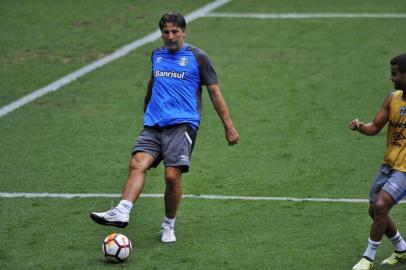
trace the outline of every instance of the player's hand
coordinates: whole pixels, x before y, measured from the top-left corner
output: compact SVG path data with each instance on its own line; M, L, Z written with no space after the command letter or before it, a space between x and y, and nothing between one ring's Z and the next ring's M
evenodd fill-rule
M349 128L354 131L356 130L360 130L360 128L364 123L358 119L356 119L352 120L349 124Z
M225 131L226 140L228 141L229 145L231 145L238 144L240 137L239 139L239 135L234 127L230 127L232 128L226 128Z

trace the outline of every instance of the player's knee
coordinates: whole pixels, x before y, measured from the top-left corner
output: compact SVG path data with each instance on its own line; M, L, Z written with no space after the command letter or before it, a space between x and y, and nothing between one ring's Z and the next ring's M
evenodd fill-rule
M381 200L379 200L375 202L373 206L373 216L377 216L377 215L381 216L382 215L387 215L389 211L390 208L385 201Z
M165 168L165 180L168 182L179 182L181 178L182 172L181 174L181 169L178 167L169 167Z
M173 174L166 174L165 176L165 180L167 184L175 186L176 185L180 184L180 179L177 175Z
M175 188L180 185L181 179L180 174L179 174L175 172L166 172L165 175L165 180L167 184L170 188Z
M133 171L144 171L148 168L134 155L130 161L130 170Z

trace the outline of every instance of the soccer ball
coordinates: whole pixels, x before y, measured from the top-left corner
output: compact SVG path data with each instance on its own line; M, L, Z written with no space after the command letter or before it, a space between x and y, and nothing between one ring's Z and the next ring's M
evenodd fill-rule
M131 242L125 235L117 233L113 233L109 235L104 239L102 247L103 253L105 257L108 261L117 262L122 262L127 259L130 255L132 251L132 244Z

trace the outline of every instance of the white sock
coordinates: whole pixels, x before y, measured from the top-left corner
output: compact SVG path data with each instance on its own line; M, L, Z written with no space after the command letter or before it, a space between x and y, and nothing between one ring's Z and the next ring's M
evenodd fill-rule
M406 243L405 241L400 234L398 230L396 234L393 238L390 239L392 242L395 248L395 251L400 252L406 251Z
M369 237L368 241L368 245L366 250L363 256L368 258L372 260L372 262L375 258L376 253L377 249L381 243L382 242L378 242L372 241Z
M169 226L170 228L174 228L175 224L175 220L176 218L171 219L166 217L165 215L165 217L161 227L163 228L165 226Z
M129 214L133 206L133 203L127 200L121 200L119 204L115 207L122 213L125 214Z

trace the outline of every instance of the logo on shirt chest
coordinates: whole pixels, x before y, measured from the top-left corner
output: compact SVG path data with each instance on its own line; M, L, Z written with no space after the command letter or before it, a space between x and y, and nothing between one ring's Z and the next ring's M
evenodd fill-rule
M405 137L402 133L398 132L394 132L391 139L391 144L396 146L400 147L401 145L398 141L406 139L405 138Z
M154 76L155 78L159 77L176 78L181 79L183 80L185 76L185 72L168 71L164 71L156 70L154 72Z
M400 116L402 116L406 115L406 107L401 107L400 110Z
M182 57L178 60L178 64L181 66L186 66L188 62L188 58L184 56Z

